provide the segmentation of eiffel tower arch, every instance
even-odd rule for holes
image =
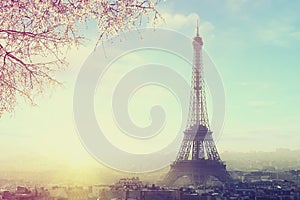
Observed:
[[[192,80],[190,96],[189,114],[183,140],[176,159],[170,167],[170,170],[163,181],[164,185],[171,186],[181,177],[188,177],[192,184],[196,185],[203,184],[211,177],[214,177],[222,182],[226,182],[232,180],[226,169],[226,165],[221,160],[212,136],[212,132],[210,129],[207,110],[205,88],[202,55],[203,40],[199,35],[198,21],[197,23],[197,33],[193,41],[194,54],[193,67]]]

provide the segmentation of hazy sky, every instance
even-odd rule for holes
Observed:
[[[160,26],[175,30],[191,38],[195,36],[195,22],[198,17],[200,21],[200,33],[204,41],[204,48],[216,66],[223,81],[226,98],[226,114],[223,131],[217,142],[217,146],[220,152],[227,151],[270,151],[280,148],[288,148],[295,149],[299,148],[300,134],[300,109],[299,105],[300,97],[299,91],[300,87],[299,79],[300,67],[300,21],[299,14],[300,2],[296,0],[287,1],[279,0],[226,0],[222,1],[212,0],[192,0],[186,1],[169,0],[161,2],[158,8],[166,22]],[[6,115],[0,120],[0,149],[2,153],[0,157],[4,159],[16,156],[22,160],[21,156],[29,154],[46,157],[52,162],[59,160],[69,163],[78,167],[95,162],[82,146],[78,137],[73,118],[73,95],[76,78],[80,68],[93,48],[94,34],[90,30],[86,30],[91,42],[86,46],[70,52],[68,56],[70,67],[64,71],[57,73],[56,77],[64,83],[64,87],[55,89],[51,94],[46,94],[36,99],[38,106],[32,107],[21,102],[16,109],[12,116]],[[133,98],[136,103],[145,99],[145,104],[130,105],[130,112],[136,123],[149,124],[149,112],[148,108],[141,113],[145,105],[158,103],[154,99],[145,98],[142,92]],[[119,60],[117,65],[124,65],[133,60],[139,65],[138,57],[144,57],[146,52],[138,52],[130,57]],[[170,56],[164,55],[164,60],[170,64],[181,63]],[[164,93],[161,89],[150,88],[148,96]],[[148,59],[161,57],[150,52]],[[173,109],[174,97],[171,97],[167,102],[172,102],[169,109]],[[189,76],[189,70],[181,72],[185,78]],[[110,78],[119,76],[110,74]],[[134,112],[137,112],[136,118]]]

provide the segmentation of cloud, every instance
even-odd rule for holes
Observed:
[[[274,101],[266,101],[260,100],[257,100],[253,101],[249,101],[248,104],[253,107],[262,107],[275,105],[277,103]]]
[[[241,85],[243,86],[256,88],[265,89],[269,89],[271,87],[270,83],[261,81],[254,81],[250,82],[242,82]]]
[[[259,27],[256,32],[258,39],[265,43],[283,47],[287,47],[288,46],[297,40],[300,40],[300,31],[296,29],[297,28],[290,24],[292,23],[287,22],[284,20],[272,20],[266,24],[262,27]]]
[[[227,0],[226,3],[226,7],[229,11],[234,12],[240,11],[246,1],[247,0]]]
[[[235,13],[239,13],[239,14],[244,11],[249,11],[249,9],[256,9],[254,10],[260,9],[264,9],[268,8],[272,1],[268,0],[260,1],[262,0],[226,0],[225,3],[225,8],[230,12]]]
[[[192,37],[196,32],[196,26],[197,20],[199,20],[199,24],[200,34],[206,36],[213,30],[214,30],[214,25],[210,22],[200,19],[199,15],[195,13],[191,13],[187,15],[179,14],[168,11],[162,11],[160,15],[164,18],[157,25],[157,27],[172,29]]]

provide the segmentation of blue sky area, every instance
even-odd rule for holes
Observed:
[[[281,147],[298,148],[300,127],[298,123],[300,119],[299,111],[300,89],[299,77],[300,67],[299,54],[300,40],[300,20],[298,12],[300,1],[249,1],[245,0],[207,1],[175,1],[162,2],[162,9],[175,14],[188,15],[195,12],[200,18],[200,23],[204,21],[211,24],[211,28],[204,35],[205,48],[216,65],[223,79],[226,96],[226,116],[223,137],[219,142],[223,149],[240,150],[270,150]]]

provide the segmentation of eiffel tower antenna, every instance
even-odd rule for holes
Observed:
[[[195,36],[199,36],[199,25],[198,24],[199,20],[197,18],[197,35]]]

